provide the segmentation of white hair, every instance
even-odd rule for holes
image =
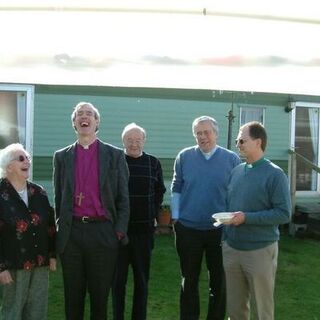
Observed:
[[[213,130],[217,135],[219,134],[219,130],[218,123],[215,119],[209,116],[203,115],[205,116],[201,116],[195,119],[194,120],[192,124],[192,132],[194,136],[195,134],[194,129],[200,122],[209,121],[211,125]]]
[[[133,122],[129,124],[124,127],[121,137],[122,137],[122,141],[123,140],[126,133],[134,129],[139,130],[143,135],[144,141],[146,138],[146,133],[145,129],[140,126],[139,126],[135,123]]]
[[[15,154],[17,151],[21,151],[27,155],[28,156],[29,156],[28,152],[24,149],[23,145],[19,143],[14,143],[9,145],[0,151],[0,178],[5,178],[7,175],[7,168],[10,163],[14,158]]]

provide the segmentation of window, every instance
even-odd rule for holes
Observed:
[[[5,85],[0,85],[0,149],[1,149],[12,143],[21,143],[31,155],[32,143],[31,139],[32,135],[32,119],[33,111],[32,113],[33,93],[33,86]]]
[[[320,105],[299,103],[295,109],[295,123],[294,146],[296,151],[315,165],[319,165],[319,111]],[[318,174],[309,166],[297,156],[296,181],[296,191],[318,191]]]
[[[262,107],[240,107],[240,126],[248,122],[253,121],[257,121],[263,124],[264,124],[264,120],[265,116],[264,117],[265,111],[266,110]]]

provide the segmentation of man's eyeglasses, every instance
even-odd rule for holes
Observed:
[[[248,140],[241,139],[237,139],[235,140],[236,146],[238,144],[242,145]]]
[[[31,162],[31,157],[27,155],[20,155],[16,158],[12,159],[12,161],[16,161],[23,162],[26,160],[26,161]]]

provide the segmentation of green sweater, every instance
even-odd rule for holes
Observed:
[[[287,178],[282,169],[277,166],[268,160],[264,158],[249,166],[243,162],[232,171],[228,191],[227,202],[228,200],[228,211],[232,212],[237,211],[241,211],[245,213],[245,223],[238,226],[229,225],[224,227],[224,238],[231,247],[240,250],[253,250],[265,247],[271,244],[279,239],[279,235],[278,224],[289,223],[291,212],[290,193]]]

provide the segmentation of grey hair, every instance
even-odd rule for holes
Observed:
[[[92,108],[94,112],[94,116],[96,120],[100,123],[100,115],[99,111],[92,103],[86,102],[79,102],[74,108],[74,109],[71,115],[71,119],[72,125],[76,131],[76,129],[74,125],[74,121],[76,117],[76,114],[78,110],[79,109],[83,106],[88,106]],[[99,129],[99,128],[98,126],[96,129],[96,133]]]
[[[14,143],[9,145],[0,151],[0,178],[5,178],[7,175],[7,168],[10,163],[14,158],[14,156],[15,152],[20,151],[24,152],[28,157],[29,155],[29,154],[24,148],[22,144],[18,143]]]
[[[195,130],[195,126],[197,126],[200,122],[209,121],[211,125],[213,130],[217,135],[219,134],[219,130],[218,123],[215,119],[209,116],[203,115],[205,116],[201,116],[195,119],[194,120],[192,124],[192,131],[193,135],[195,135],[194,128]]]
[[[125,134],[131,130],[135,129],[140,131],[143,135],[144,141],[146,138],[146,133],[145,129],[140,126],[137,125],[137,124],[133,122],[129,124],[124,127],[124,128],[121,136],[123,141]]]

